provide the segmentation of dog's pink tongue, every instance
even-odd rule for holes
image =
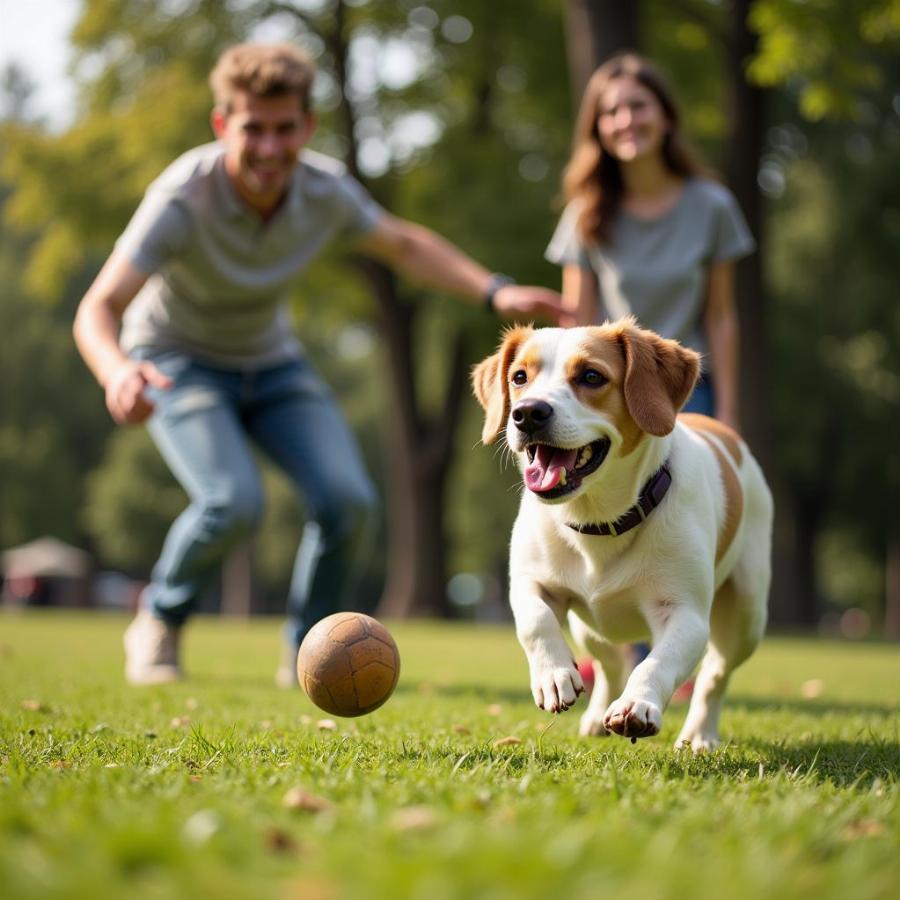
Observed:
[[[537,493],[550,491],[558,485],[564,469],[570,468],[574,465],[577,449],[565,449],[551,447],[547,445],[539,444],[533,461],[524,471],[526,487]]]

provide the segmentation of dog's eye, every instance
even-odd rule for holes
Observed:
[[[511,382],[515,385],[521,386],[527,383],[527,374],[525,370],[518,370],[513,374],[511,378]]]
[[[590,387],[599,387],[605,384],[607,380],[605,376],[597,370],[589,368],[582,372],[579,380],[583,384]]]

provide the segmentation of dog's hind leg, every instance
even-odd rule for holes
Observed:
[[[748,501],[742,551],[729,576],[717,590],[711,610],[709,646],[700,666],[686,720],[675,743],[675,747],[690,746],[695,752],[714,748],[719,742],[718,724],[724,695],[732,672],[752,654],[762,638],[766,623],[768,598],[771,576],[771,537],[773,513],[772,499],[758,466],[750,459],[753,470],[746,496]]]
[[[732,672],[752,654],[761,639],[765,625],[765,599],[739,591],[734,576],[725,581],[716,593],[711,612],[709,646],[699,668],[687,717],[675,744],[676,748],[688,746],[697,752],[713,749],[719,744],[719,719],[725,692]]]
[[[570,611],[568,615],[568,623],[574,642],[581,652],[591,657],[594,671],[594,685],[586,711],[582,715],[579,728],[580,734],[597,736],[606,735],[610,733],[602,724],[603,717],[611,701],[621,693],[624,688],[628,668],[623,648],[608,642],[602,638],[575,613]]]

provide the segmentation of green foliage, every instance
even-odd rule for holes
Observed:
[[[355,67],[373,74],[355,93],[356,113],[366,129],[379,135],[392,154],[386,172],[370,181],[374,193],[393,211],[436,228],[493,268],[507,271],[521,280],[556,284],[559,274],[542,259],[543,245],[552,228],[559,169],[569,138],[569,113],[560,12],[553,4],[536,3],[526,16],[520,3],[434,3],[435,16],[416,19],[409,4],[354,4],[346,9]],[[65,135],[49,135],[36,128],[17,127],[3,163],[3,178],[16,187],[7,209],[8,221],[36,234],[24,274],[29,292],[52,303],[86,256],[106,253],[135,207],[146,184],[180,151],[208,139],[206,74],[221,46],[246,36],[276,10],[266,3],[217,3],[158,4],[135,0],[89,0],[73,34],[78,52],[92,63],[81,80],[81,117]],[[295,305],[299,330],[342,400],[362,439],[377,478],[381,474],[380,443],[389,401],[384,363],[375,352],[344,363],[334,349],[343,339],[346,321],[375,321],[376,309],[338,247],[302,278]],[[113,443],[101,469],[93,475],[87,522],[106,563],[146,573],[166,514],[154,506],[156,477],[135,436]],[[473,361],[494,346],[499,323],[479,312],[423,298],[408,286],[404,289],[419,311],[416,333],[420,393],[425,414],[439,414],[444,398],[449,334],[462,326],[471,336]],[[317,54],[322,73],[321,122],[315,145],[329,153],[346,146],[330,83],[334,58],[312,30],[329,34],[335,20],[328,4],[308,4],[294,12],[282,11],[279,23]],[[279,525],[264,529],[257,555],[267,586],[284,583],[288,541],[279,536],[286,517],[297,527],[296,501],[289,489],[277,488],[272,514]],[[384,49],[396,41],[414,41],[421,50],[416,79],[391,81],[377,66]],[[398,129],[411,115],[425,112],[438,125],[433,146],[406,146]],[[468,40],[447,37],[442,26],[451,16],[465,17],[474,29]],[[491,481],[491,458],[483,455],[469,461]],[[148,490],[138,490],[130,465],[151,478]],[[553,69],[532,49],[539,43],[560,63]],[[488,546],[501,555],[506,541],[498,528]],[[130,546],[122,537],[132,526],[140,531]],[[89,394],[102,412],[97,392]]]
[[[900,2],[896,0],[856,0],[801,2],[794,0],[757,0],[750,13],[750,25],[760,36],[760,52],[748,67],[748,74],[759,84],[770,87],[795,81],[801,112],[812,122],[834,117],[857,118],[860,113],[860,95],[889,86],[884,65],[900,47]]]
[[[149,73],[133,103],[126,108],[99,111],[62,135],[50,135],[36,129],[20,127],[13,132],[0,173],[5,181],[16,186],[5,213],[12,226],[38,234],[23,275],[26,288],[46,301],[58,297],[87,254],[95,255],[109,250],[139,201],[145,187],[173,158],[194,144],[208,139],[208,99],[186,67],[175,63],[168,71]],[[159,103],[159,95],[167,97],[166,104]]]
[[[8,900],[41,897],[172,897],[495,898],[597,897],[599,892],[640,897],[754,900],[770,897],[877,900],[891,896],[900,874],[900,789],[897,720],[900,656],[889,646],[769,640],[736,675],[721,723],[731,742],[716,753],[696,757],[670,749],[685,708],[670,706],[661,736],[633,745],[619,738],[583,739],[576,734],[580,705],[566,716],[551,717],[534,709],[527,689],[527,668],[511,628],[392,625],[404,665],[396,695],[373,716],[338,721],[333,732],[315,727],[322,716],[305,697],[270,686],[280,641],[276,622],[199,621],[186,637],[191,682],[158,689],[131,689],[122,682],[120,636],[125,623],[117,617],[27,615],[10,619],[3,632],[4,677],[0,682],[0,873]],[[324,812],[287,809],[282,798],[296,786],[329,803]]]
[[[153,177],[181,151],[209,139],[207,71],[223,46],[257,33],[290,36],[311,49],[322,69],[316,148],[341,156],[349,146],[334,88],[334,49],[314,33],[331,34],[336,18],[331,1],[280,4],[250,0],[85,0],[73,37],[78,55],[79,115],[70,131],[52,135],[25,118],[28,88],[22,78],[5,79],[9,121],[1,125],[0,328],[7,337],[0,359],[0,540],[4,546],[48,532],[95,545],[102,563],[145,574],[157,552],[165,524],[184,501],[163,490],[171,505],[160,509],[155,491],[135,488],[146,473],[155,487],[170,484],[147,441],[135,433],[105,445],[112,430],[97,387],[76,357],[69,331],[75,303]],[[760,36],[760,53],[750,64],[750,77],[771,88],[771,127],[760,179],[770,198],[764,259],[774,299],[771,328],[778,387],[773,397],[781,466],[796,486],[826,499],[827,547],[846,540],[869,561],[860,564],[863,603],[878,607],[871,562],[882,558],[885,534],[900,503],[897,455],[900,352],[895,260],[900,231],[896,63],[900,10],[897,0],[852,0],[846,3],[757,0],[750,21]],[[355,2],[346,6],[360,146],[372,140],[388,155],[364,172],[376,197],[392,211],[434,227],[490,267],[527,281],[557,286],[560,274],[542,258],[557,212],[559,176],[569,146],[572,112],[564,62],[562,8],[552,0],[400,0],[389,3]],[[383,482],[382,433],[391,415],[387,360],[378,348],[361,349],[378,325],[379,311],[341,248],[335,248],[303,275],[293,304],[299,332],[353,422],[376,480]],[[687,131],[712,164],[721,166],[728,98],[724,95],[723,54],[730,28],[727,3],[645,1],[641,5],[642,48],[670,75],[682,103]],[[480,410],[469,398],[457,438],[446,519],[452,571],[495,571],[503,558],[517,498],[516,477],[492,449],[479,448]],[[472,362],[493,350],[501,324],[480,311],[402,286],[404,300],[416,306],[417,390],[426,422],[444,411],[449,338],[461,330]],[[303,515],[289,486],[268,473],[269,513],[255,555],[267,591],[282,593]],[[390,71],[389,49],[412,53],[414,78]],[[431,142],[409,140],[409,117],[426,115]],[[87,472],[91,474],[87,514],[83,512]],[[833,442],[835,409],[841,422]]]
[[[882,573],[885,535],[896,517],[899,475],[892,448],[900,445],[896,412],[900,394],[900,334],[896,301],[896,248],[900,239],[900,222],[896,160],[900,145],[900,120],[895,99],[897,47],[900,42],[900,5],[894,0],[853,0],[845,3],[760,0],[751,6],[749,25],[759,34],[759,51],[748,63],[748,78],[769,89],[770,126],[758,181],[769,201],[761,245],[771,300],[769,357],[776,386],[771,399],[777,433],[777,462],[793,497],[828,532],[819,536],[819,564],[831,600],[866,607],[876,614],[883,602],[883,580],[871,577],[873,566]],[[727,5],[689,2],[675,5],[647,1],[642,8],[646,48],[672,78],[682,100],[688,132],[713,162],[720,158],[727,97],[722,95],[723,78],[709,76],[721,70],[731,31]],[[844,560],[846,578],[834,578],[834,562],[821,547],[852,546]]]
[[[682,113],[685,133],[700,152],[705,162],[715,169],[722,167],[722,151],[728,123],[727,81],[724,77],[723,44],[728,27],[727,4],[690,3],[690,13],[686,13],[683,4],[673,4],[660,0],[646,0],[641,6],[642,51],[660,67],[672,85]]]
[[[0,547],[7,547],[48,534],[81,544],[85,537],[78,518],[83,495],[83,474],[96,464],[110,427],[90,376],[72,351],[70,315],[75,298],[85,284],[78,270],[53,307],[36,304],[22,283],[21,261],[32,249],[32,241],[0,223],[0,333],[3,343],[0,361]],[[0,195],[0,211],[7,197],[4,191]]]
[[[776,305],[775,332],[777,357],[781,368],[776,406],[782,461],[791,480],[828,495],[827,518],[842,532],[849,527],[876,558],[883,552],[885,535],[896,514],[900,483],[890,448],[898,445],[896,406],[900,400],[900,318],[896,305],[896,262],[889,248],[900,240],[900,189],[893,164],[900,149],[900,124],[895,117],[884,122],[820,128],[816,135],[818,153],[785,160],[785,192],[772,203],[769,273]],[[879,593],[865,599],[875,609]]]

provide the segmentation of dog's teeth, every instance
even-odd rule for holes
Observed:
[[[567,469],[563,468],[560,478],[559,485],[566,485],[567,475]]]
[[[593,455],[592,450],[590,445],[586,445],[580,450],[576,460],[575,468],[581,468],[589,462]]]

